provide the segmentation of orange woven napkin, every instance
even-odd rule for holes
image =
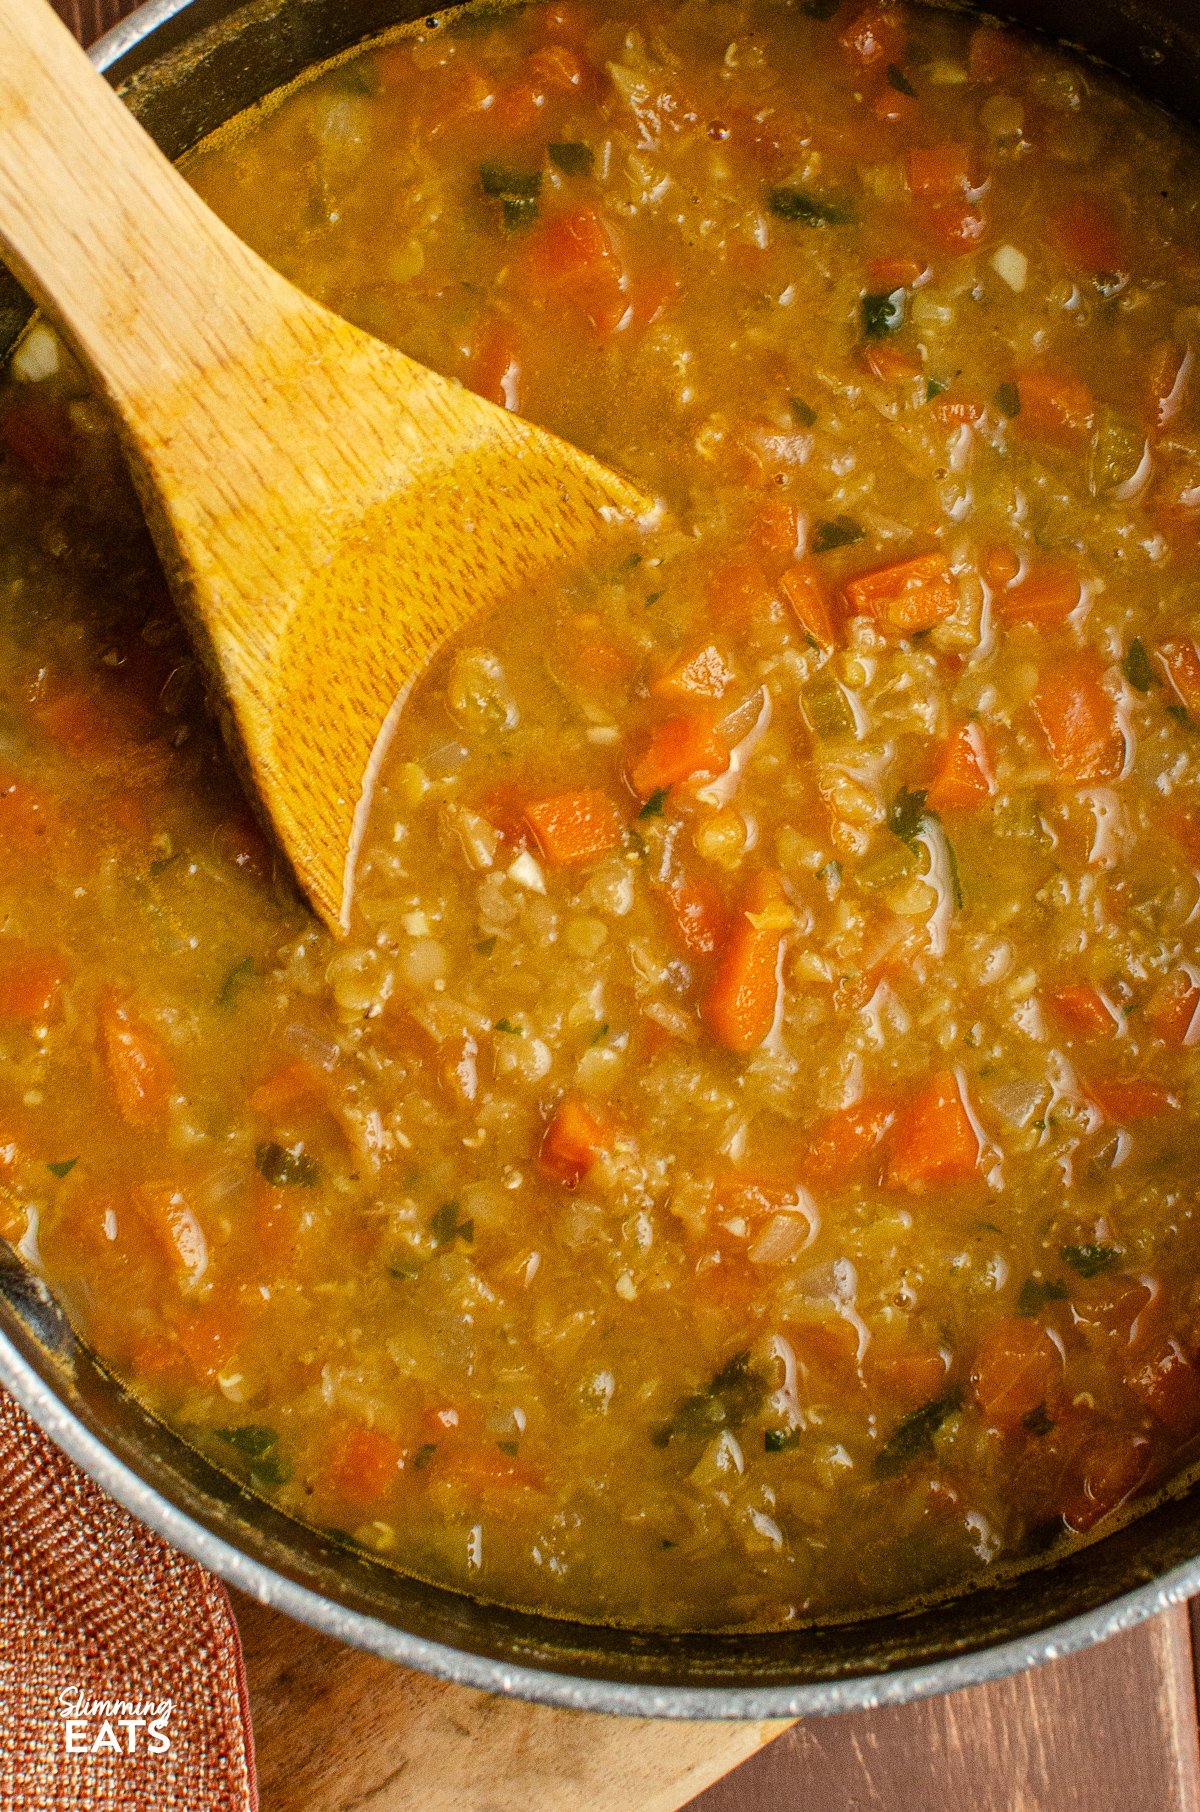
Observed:
[[[221,1583],[126,1513],[50,1443],[9,1396],[0,1391],[0,1812],[257,1812],[253,1743],[238,1631],[227,1595]]]

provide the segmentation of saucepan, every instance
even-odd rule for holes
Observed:
[[[462,1684],[577,1708],[651,1716],[757,1719],[833,1712],[908,1699],[987,1680],[1097,1641],[1200,1589],[1200,1482],[1176,1492],[1094,1544],[1004,1583],[972,1590],[923,1608],[804,1629],[755,1633],[686,1633],[601,1627],[502,1608],[417,1580],[288,1517],[239,1487],[144,1410],[80,1342],[44,1285],[0,1241],[0,1381],[73,1459],[121,1502],[169,1540],[256,1598],[347,1642]],[[206,133],[311,65],[426,9],[404,0],[150,0],[94,47],[93,58],[169,155],[179,156]],[[1007,0],[1006,16],[1060,38],[1122,72],[1148,96],[1184,118],[1200,119],[1200,10],[1189,0]],[[29,313],[29,303],[0,269],[0,358]]]

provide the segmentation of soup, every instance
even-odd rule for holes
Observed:
[[[1086,1536],[1185,1470],[1200,1432],[1196,1042],[1200,1041],[1200,423],[1192,365],[1200,323],[1197,153],[1178,127],[1056,49],[942,12],[868,5],[563,2],[431,19],[323,71],[200,148],[188,173],[221,215],[290,277],[352,319],[623,468],[666,500],[665,525],[446,648],[406,703],[375,802],[349,938],[334,943],[299,906],[232,782],[101,410],[44,325],[24,341],[0,403],[0,651],[10,680],[0,726],[0,1194],[4,1233],[45,1273],[98,1353],[159,1414],[254,1491],[410,1570],[490,1599],[576,1616],[666,1627],[765,1626],[863,1613],[961,1586]]]

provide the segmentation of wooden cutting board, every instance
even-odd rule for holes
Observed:
[[[1200,1749],[1188,1611],[1182,1606],[1096,1648],[995,1684],[921,1703],[794,1724],[681,1724],[549,1710],[437,1682],[351,1650],[236,1595],[257,1744],[262,1812],[673,1812],[700,1794],[690,1812],[1200,1812]]]

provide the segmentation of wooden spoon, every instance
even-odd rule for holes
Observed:
[[[477,611],[525,598],[543,575],[587,555],[612,525],[651,508],[631,484],[580,452],[373,339],[300,294],[224,227],[154,146],[43,0],[0,0],[0,251],[26,289],[50,312],[117,411],[140,498],[175,595],[214,683],[225,729],[310,902],[333,929],[347,927],[356,854],[375,777],[406,686],[437,647]]]

